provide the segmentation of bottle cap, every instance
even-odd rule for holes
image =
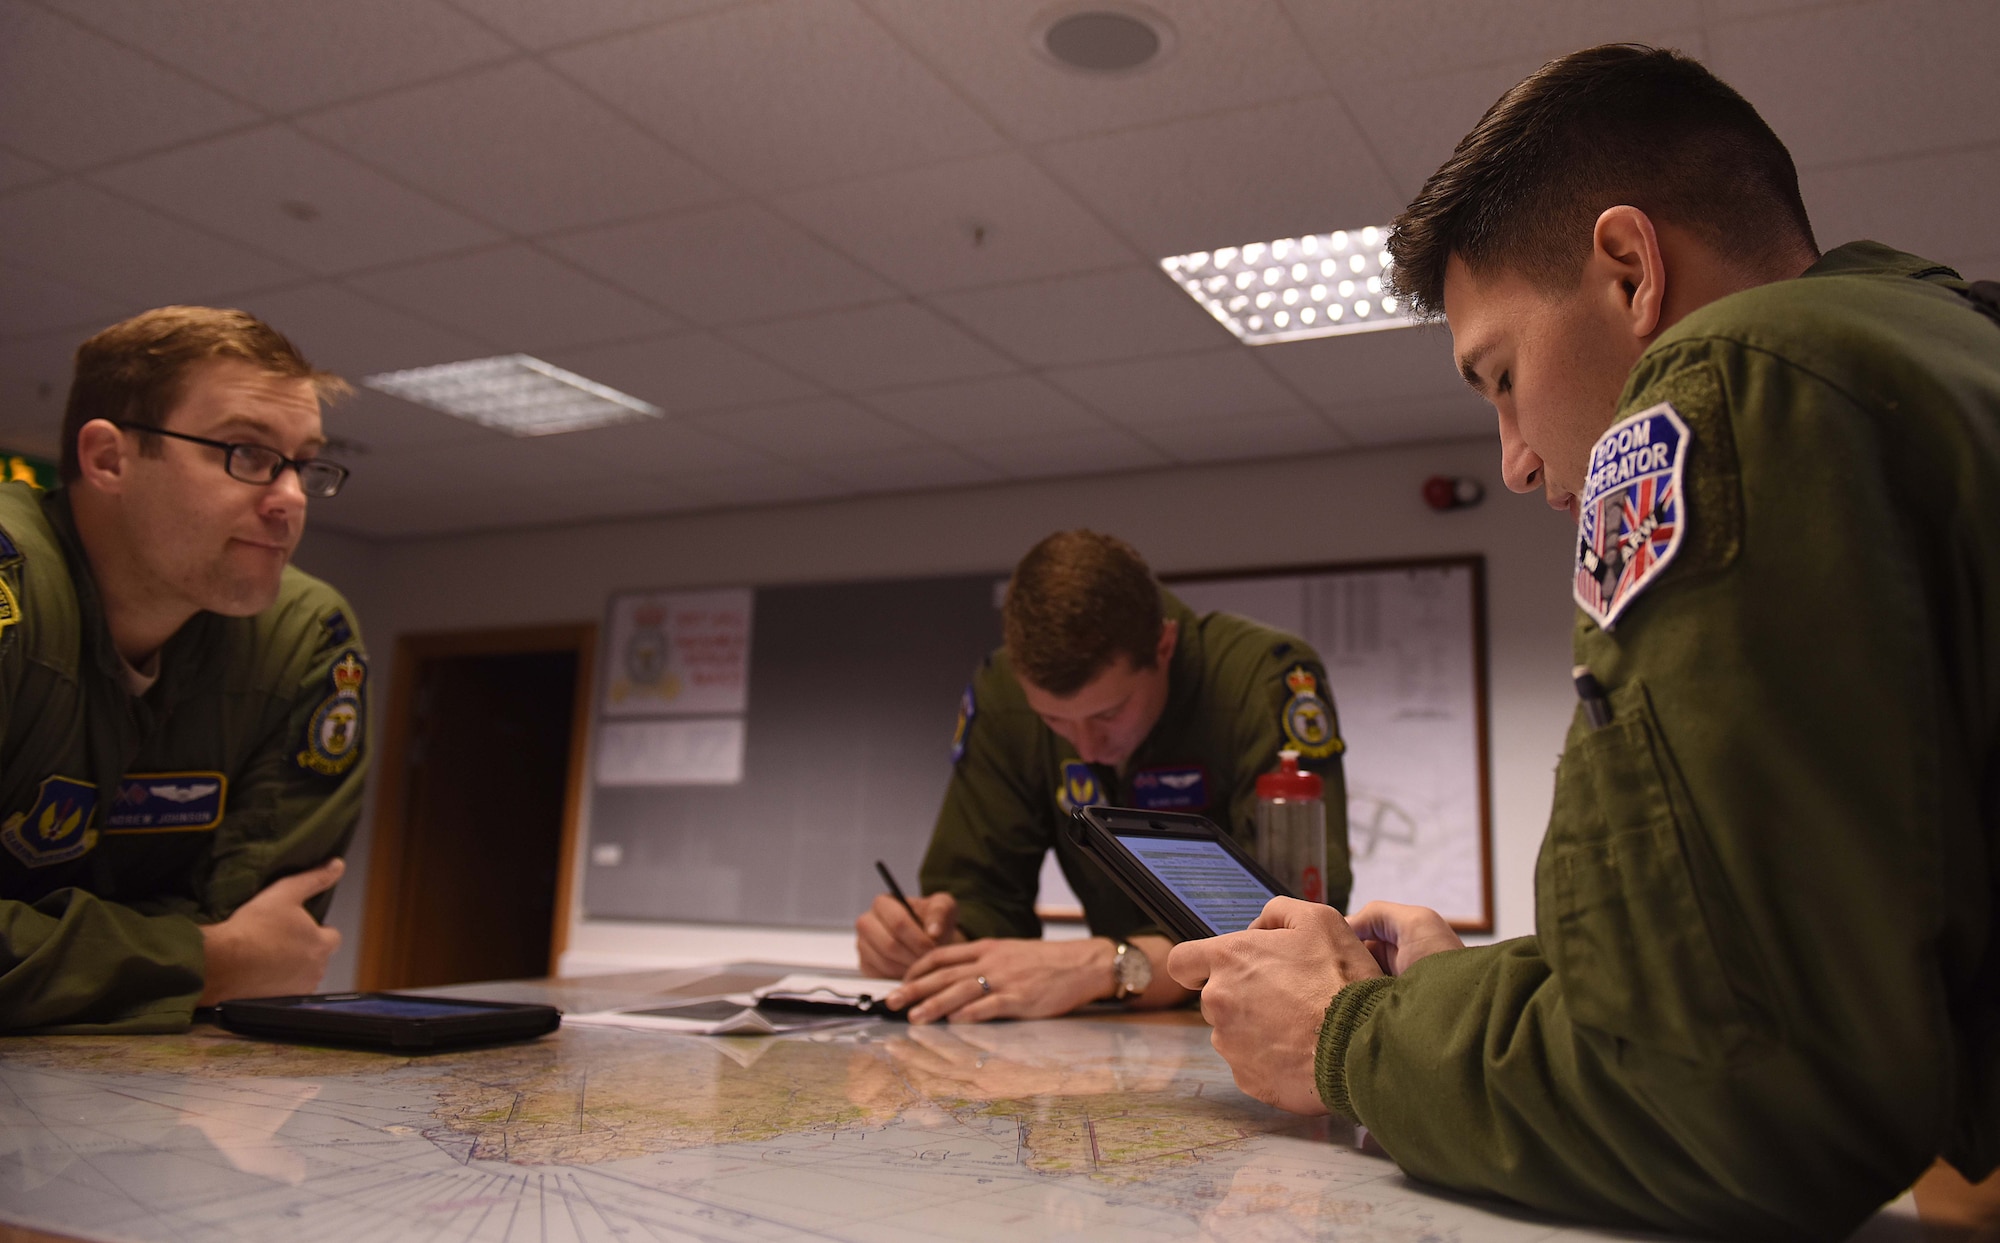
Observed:
[[[1298,766],[1299,752],[1290,749],[1279,751],[1280,768],[1276,771],[1260,775],[1256,782],[1257,797],[1261,799],[1323,799],[1323,780],[1316,774],[1300,771]]]

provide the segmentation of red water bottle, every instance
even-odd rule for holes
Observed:
[[[1280,751],[1280,768],[1257,778],[1254,852],[1260,863],[1299,897],[1309,901],[1325,903],[1326,825],[1322,780],[1318,775],[1299,770],[1297,751]]]

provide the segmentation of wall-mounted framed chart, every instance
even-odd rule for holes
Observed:
[[[1279,568],[1167,576],[1166,586],[1199,614],[1222,609],[1304,637],[1319,653],[1327,670],[1344,739],[1350,845],[1356,877],[1350,907],[1380,898],[1438,909],[1461,932],[1487,933],[1493,929],[1492,839],[1488,728],[1487,649],[1483,557],[1466,556],[1420,560]]]

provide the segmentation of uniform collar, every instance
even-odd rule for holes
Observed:
[[[1849,275],[1881,275],[1911,277],[1941,276],[1958,280],[1959,274],[1953,269],[1915,255],[1900,251],[1878,242],[1864,240],[1849,243],[1829,251],[1802,274],[1802,278]]]
[[[124,690],[127,664],[117,650],[105,617],[100,590],[76,526],[66,487],[45,493],[40,503],[61,548],[77,600],[80,623],[89,665]],[[203,644],[215,619],[211,613],[198,612],[167,641],[158,655],[159,682],[155,686],[167,700],[175,699],[192,672],[194,650]]]
[[[1158,746],[1169,739],[1187,717],[1201,692],[1206,668],[1204,648],[1197,615],[1168,590],[1160,590],[1163,619],[1178,622],[1176,649],[1169,661],[1169,695],[1160,717],[1128,761],[1125,774],[1128,778],[1142,766],[1142,760],[1153,758]]]

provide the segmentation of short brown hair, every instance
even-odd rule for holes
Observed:
[[[1442,314],[1447,263],[1454,254],[1475,271],[1514,270],[1546,289],[1569,290],[1579,279],[1597,217],[1611,206],[1628,205],[1693,232],[1727,257],[1755,264],[1797,250],[1817,251],[1790,154],[1750,104],[1703,65],[1679,52],[1634,44],[1611,44],[1580,51],[1550,62],[1501,96],[1392,225],[1390,284],[1422,316]]]
[[[333,400],[351,391],[344,379],[311,365],[284,335],[244,311],[192,306],[169,306],[150,310],[102,330],[79,346],[61,430],[60,479],[67,484],[79,478],[78,436],[83,424],[98,418],[158,428],[180,398],[189,369],[214,358],[239,358],[275,375],[310,380],[322,400]]]
[[[1082,529],[1051,534],[1024,555],[1009,581],[1002,610],[1004,645],[1017,673],[1035,686],[1057,696],[1074,694],[1122,655],[1137,669],[1154,668],[1164,619],[1159,587],[1145,561],[1131,546],[1114,537]]]

